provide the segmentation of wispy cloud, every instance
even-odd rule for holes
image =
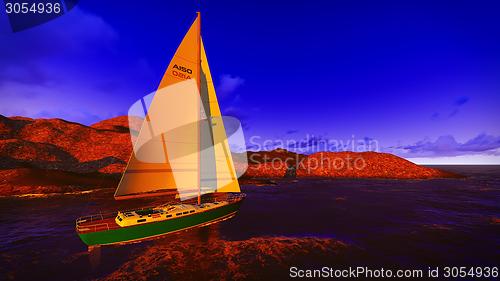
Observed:
[[[293,150],[297,149],[306,150],[310,148],[318,147],[320,143],[324,143],[327,144],[329,140],[326,138],[322,136],[317,136],[314,135],[310,136],[306,136],[305,138],[298,140],[294,140],[293,142],[289,143],[287,148]]]
[[[239,120],[243,129],[246,130],[250,129],[249,123],[248,120],[248,115],[244,113],[244,112],[241,108],[233,106],[228,106],[230,107],[223,108],[223,115],[226,116],[230,116],[235,118]]]
[[[7,25],[0,25],[0,40],[10,44],[0,44],[0,58],[20,62],[50,57],[62,53],[71,53],[75,55],[82,52],[86,53],[98,51],[104,49],[112,50],[113,45],[119,37],[117,31],[109,24],[100,17],[94,14],[86,12],[76,7],[75,9],[61,17],[43,25],[17,33],[12,33]]]
[[[454,110],[449,113],[447,117],[449,118],[453,117],[458,114],[459,110],[460,109],[456,108]]]
[[[220,76],[220,81],[217,90],[220,97],[224,97],[232,93],[239,87],[245,83],[244,79],[238,76],[234,76],[229,74],[224,74]]]
[[[438,120],[440,117],[440,113],[436,112],[431,115],[431,120]]]
[[[454,156],[480,154],[491,155],[500,155],[500,136],[496,136],[484,134],[480,134],[475,137],[463,143],[457,142],[453,136],[449,135],[440,136],[436,140],[424,139],[412,145],[393,146],[386,149],[386,151],[405,157],[433,157]]]
[[[470,99],[470,98],[466,96],[462,96],[455,100],[454,104],[459,107],[467,103]]]
[[[434,121],[443,120],[445,120],[453,117],[457,115],[460,111],[461,107],[462,107],[467,103],[469,102],[470,98],[466,96],[462,96],[454,100],[450,109],[449,108],[449,112],[445,113],[435,112],[431,115],[430,119]]]
[[[240,94],[234,94],[239,87],[245,83],[244,79],[238,76],[225,74],[220,76],[218,87],[216,88],[218,96],[223,105],[221,107],[224,115],[229,116],[235,117],[240,121],[241,125],[244,130],[250,130],[249,122],[250,116],[248,113],[248,108],[241,104]]]

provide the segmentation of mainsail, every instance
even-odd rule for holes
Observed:
[[[139,101],[136,107],[143,111],[144,120],[134,143],[133,152],[115,194],[115,199],[123,199],[171,194],[178,194],[182,200],[213,192],[240,192],[240,191],[223,121],[217,99],[200,33],[200,16],[199,14],[182,41],[168,67],[156,92],[149,103],[146,98]]]

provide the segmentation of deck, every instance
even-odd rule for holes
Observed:
[[[109,213],[107,214],[101,214],[84,217],[79,218],[76,222],[76,229],[78,233],[85,233],[116,229],[121,227],[115,222],[115,218],[118,213]]]
[[[96,232],[115,229],[121,228],[115,221],[116,215],[117,217],[117,212],[112,212],[110,213],[105,213],[82,217],[76,220],[76,231],[81,234]],[[219,196],[211,198],[204,198],[201,202],[206,203],[216,201],[222,198],[227,201],[230,202],[237,200],[241,200],[246,195],[242,194],[234,194],[223,197]],[[148,211],[157,206],[147,206],[149,207],[140,208],[132,210],[126,210],[129,211],[136,211],[134,212]],[[197,201],[193,200],[188,200],[182,203],[186,204],[193,204]]]

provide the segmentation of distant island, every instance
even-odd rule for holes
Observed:
[[[132,152],[127,115],[102,121],[89,126],[60,119],[34,119],[22,117],[7,117],[0,115],[0,196],[30,194],[61,193],[102,188],[115,188]],[[241,179],[242,183],[249,182],[256,179],[307,178],[373,178],[396,179],[423,179],[460,177],[460,175],[418,165],[391,154],[372,152],[320,152],[310,155],[297,154],[283,149],[277,149],[270,151],[247,151],[249,167]]]

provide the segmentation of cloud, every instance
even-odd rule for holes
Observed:
[[[431,157],[454,156],[478,154],[493,155],[500,155],[500,136],[495,136],[484,134],[479,134],[479,135],[463,143],[457,142],[453,136],[449,135],[440,136],[434,141],[427,139],[422,140],[412,145],[396,146],[385,149],[387,151],[403,157]]]
[[[457,115],[460,111],[461,107],[467,103],[469,102],[470,98],[466,96],[464,96],[457,98],[453,103],[451,109],[449,109],[449,113],[445,114],[442,114],[438,112],[434,112],[431,116],[430,119],[434,121],[443,120],[449,119]]]
[[[47,73],[35,63],[28,62],[24,63],[15,64],[13,63],[0,66],[0,85],[6,83],[7,81],[23,83],[28,84],[38,85],[43,84],[50,82],[50,78],[49,78]]]
[[[220,81],[217,90],[220,97],[224,97],[232,93],[239,87],[244,84],[245,80],[238,76],[234,76],[227,74],[225,74],[220,76]]]
[[[50,72],[57,66],[66,62],[66,66],[72,62],[72,71],[80,60],[87,61],[86,57],[97,52],[112,52],[113,47],[118,38],[118,33],[100,17],[83,11],[76,7],[70,12],[56,19],[36,27],[17,33],[13,33],[7,24],[0,24],[0,42],[6,42],[0,46],[0,85],[11,82],[37,86],[58,83],[69,77]]]
[[[97,15],[76,8],[61,17],[41,25],[21,32],[13,33],[8,25],[0,23],[0,42],[9,42],[0,45],[0,114],[8,116],[19,115],[31,117],[62,118],[72,121],[88,124],[126,112],[131,102],[127,97],[140,94],[148,91],[143,82],[134,81],[153,81],[154,74],[148,62],[140,58],[120,59],[124,56],[116,48],[120,35],[110,24]]]
[[[292,150],[297,149],[302,150],[317,149],[317,147],[321,145],[319,144],[324,144],[324,149],[322,150],[327,150],[327,145],[329,141],[328,139],[322,136],[308,135],[304,138],[299,140],[294,140],[290,142],[287,146],[287,148]]]
[[[461,145],[460,149],[463,151],[476,152],[482,152],[494,150],[500,148],[500,136],[495,136],[484,134],[479,134],[479,135],[472,139]]]
[[[234,106],[230,106],[222,109],[224,117],[225,116],[230,116],[235,118],[239,120],[243,129],[246,130],[250,129],[248,122],[249,116],[242,112],[244,112],[244,110],[238,107]]]
[[[70,12],[56,19],[36,27],[17,33],[13,33],[7,24],[0,24],[0,42],[8,42],[8,44],[0,44],[0,59],[13,62],[28,61],[35,59],[45,58],[63,53],[68,53],[77,54],[83,52],[87,53],[90,51],[94,52],[103,49],[111,50],[114,42],[119,38],[118,34],[114,28],[98,16],[84,11],[76,7]]]
[[[85,124],[91,124],[104,119],[119,115],[119,109],[108,107],[113,96],[106,96],[102,91],[102,97],[98,98],[95,97],[96,92],[90,88],[72,83],[68,83],[53,85],[33,85],[16,82],[6,82],[0,86],[0,114],[7,116],[25,116],[35,118],[62,118],[67,120]]]
[[[470,98],[466,96],[462,96],[464,97],[461,97],[457,99],[456,99],[454,104],[457,106],[461,106],[468,102]]]
[[[458,114],[459,110],[458,108],[455,108],[453,111],[448,114],[448,118],[450,118]]]
[[[433,113],[431,116],[431,120],[438,120],[440,116],[441,115],[437,112]]]

